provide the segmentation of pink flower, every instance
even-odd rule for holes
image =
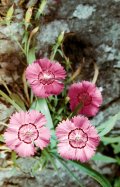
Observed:
[[[37,60],[32,64],[27,67],[26,72],[26,78],[27,78],[30,85],[32,89],[34,94],[39,97],[44,98],[45,98],[51,95],[58,95],[63,89],[64,85],[62,82],[63,79],[64,81],[66,74],[66,73],[63,67],[57,62],[55,62],[55,63],[51,61],[46,58]]]
[[[91,125],[89,119],[80,115],[75,117],[70,120],[62,121],[58,126],[56,130],[56,134],[59,141],[58,146],[58,151],[62,157],[66,159],[79,160],[82,162],[85,162],[89,160],[94,154],[97,146],[98,146],[99,142],[99,137],[96,130],[94,126]]]
[[[46,120],[45,116],[41,113],[37,112],[39,111],[31,110],[33,111],[24,112],[22,111],[18,113],[19,112],[17,112],[11,116],[10,123],[5,133],[4,134],[5,141],[7,146],[11,149],[17,152],[19,156],[25,157],[34,155],[35,151],[36,153],[35,146],[35,145],[39,147],[41,150],[49,144],[50,134],[49,129],[47,129],[44,125],[46,124]]]
[[[99,107],[102,103],[102,96],[100,90],[92,83],[87,81],[83,81],[80,83],[75,83],[70,86],[69,90],[68,95],[70,98],[70,107],[73,112],[80,102],[82,104],[82,108],[80,109],[79,114],[82,114],[88,116],[95,116],[99,109]]]

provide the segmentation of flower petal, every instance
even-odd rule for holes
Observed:
[[[29,157],[34,155],[35,153],[35,149],[33,144],[27,144],[23,142],[20,142],[22,143],[18,145],[15,149],[16,153],[17,152],[19,156],[24,157]]]

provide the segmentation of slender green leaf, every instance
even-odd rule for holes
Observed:
[[[28,39],[28,32],[26,30],[22,39],[22,44],[23,44],[27,43]]]
[[[111,131],[111,128],[112,130],[115,125],[118,119],[119,121],[120,119],[120,111],[119,113],[115,115],[106,121],[102,123],[99,127],[97,127],[99,134],[100,138],[101,137],[105,135]]]
[[[116,159],[119,166],[120,164],[120,157],[118,156],[116,156]]]
[[[11,159],[13,162],[14,166],[17,166],[17,156],[15,152],[13,150],[11,154]]]
[[[112,146],[114,150],[114,154],[119,154],[120,152],[120,143],[116,143],[118,144],[111,144],[111,146]]]
[[[97,153],[93,156],[92,160],[96,161],[100,161],[108,163],[116,163],[118,161],[116,159],[103,155],[99,153]]]
[[[29,100],[28,86],[27,81],[25,75],[25,71],[22,76],[23,84],[24,88],[24,92],[26,96],[27,100],[28,102]]]
[[[116,179],[115,180],[114,187],[120,187],[120,177]]]
[[[36,109],[34,110],[40,111],[46,116],[48,123],[47,124],[50,129],[53,129],[53,124],[49,109],[48,110],[48,106],[47,103],[45,99],[36,99],[38,100],[34,101],[31,107],[31,109]]]
[[[40,172],[44,167],[45,169],[46,163],[47,165],[47,160],[45,156],[43,155],[41,155],[39,159],[36,159],[36,161],[34,165],[33,165],[31,169],[31,173],[34,177],[35,176],[37,171],[39,170]]]
[[[58,170],[58,169],[56,165],[55,161],[52,156],[47,150],[48,149],[44,149],[42,152],[43,156],[44,154],[48,161],[49,160],[53,166],[53,167],[57,172]]]
[[[10,24],[10,22],[12,18],[14,11],[14,5],[13,5],[8,9],[7,14],[5,19],[7,24]]]
[[[14,100],[13,100],[8,96],[1,90],[0,91],[0,95],[8,102],[13,105],[16,109],[17,110],[19,111],[22,110],[21,107],[20,107],[16,104]]]
[[[58,160],[66,170],[69,174],[71,176],[72,176],[79,185],[80,187],[84,187],[78,177],[78,176],[75,175],[69,168],[65,162],[66,161],[62,161],[62,159],[60,159],[57,157],[56,157]]]
[[[18,97],[20,96],[14,93],[11,93],[10,96],[12,100],[14,100],[17,104],[18,105],[25,111],[26,111],[26,108],[24,103],[20,97]]]
[[[33,38],[38,31],[39,29],[39,27],[35,27],[31,32],[27,42],[27,50],[26,48],[27,52],[26,50],[27,55],[27,59],[31,61],[32,60],[35,60],[35,47],[34,47],[30,49],[30,46],[32,38]],[[30,62],[32,63],[34,61]],[[28,62],[29,64],[29,61]]]
[[[36,59],[35,56],[35,48],[31,48],[28,53],[27,58],[27,60],[28,64],[32,64],[35,60]]]
[[[109,181],[101,174],[93,169],[89,167],[85,164],[80,163],[80,162],[69,160],[65,162],[67,163],[71,163],[70,164],[74,166],[72,167],[75,167],[79,169],[85,173],[89,176],[96,180],[97,182],[101,184],[102,187],[112,187]],[[63,163],[63,159],[59,157],[59,156],[54,153],[53,152],[53,156],[57,158],[61,163],[61,159]],[[72,173],[71,174],[72,176]]]
[[[110,183],[103,175],[96,171],[91,168],[90,169],[87,165],[76,162],[78,161],[73,161],[69,160],[68,162],[70,163],[75,167],[86,173],[86,174],[94,179],[99,183],[100,183],[102,187],[112,187]]]
[[[102,140],[105,144],[118,143],[120,142],[120,136],[118,137],[101,137],[101,142]]]
[[[63,52],[59,49],[57,49],[57,51],[63,58]]]

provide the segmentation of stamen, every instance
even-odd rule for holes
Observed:
[[[25,124],[21,125],[21,126],[18,131],[18,136],[19,140],[24,142],[25,143],[29,144],[38,139],[39,135],[39,133],[35,125],[31,123],[27,124]]]
[[[77,128],[73,130],[68,134],[68,137],[70,146],[74,148],[78,148],[81,149],[85,147],[88,140],[88,136],[87,135],[82,129],[78,128]]]
[[[48,85],[53,83],[55,79],[55,76],[52,72],[48,71],[43,71],[45,72],[41,72],[38,76],[39,82],[43,84],[44,85],[48,84],[46,85]]]

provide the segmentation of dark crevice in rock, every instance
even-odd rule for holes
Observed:
[[[95,50],[90,39],[87,35],[83,35],[79,33],[69,32],[71,33],[66,33],[63,41],[63,51],[64,53],[70,60],[72,62],[75,64],[80,62],[84,60],[82,59],[85,58],[86,62],[89,63],[95,61],[96,61],[96,57],[95,59],[96,54]]]

